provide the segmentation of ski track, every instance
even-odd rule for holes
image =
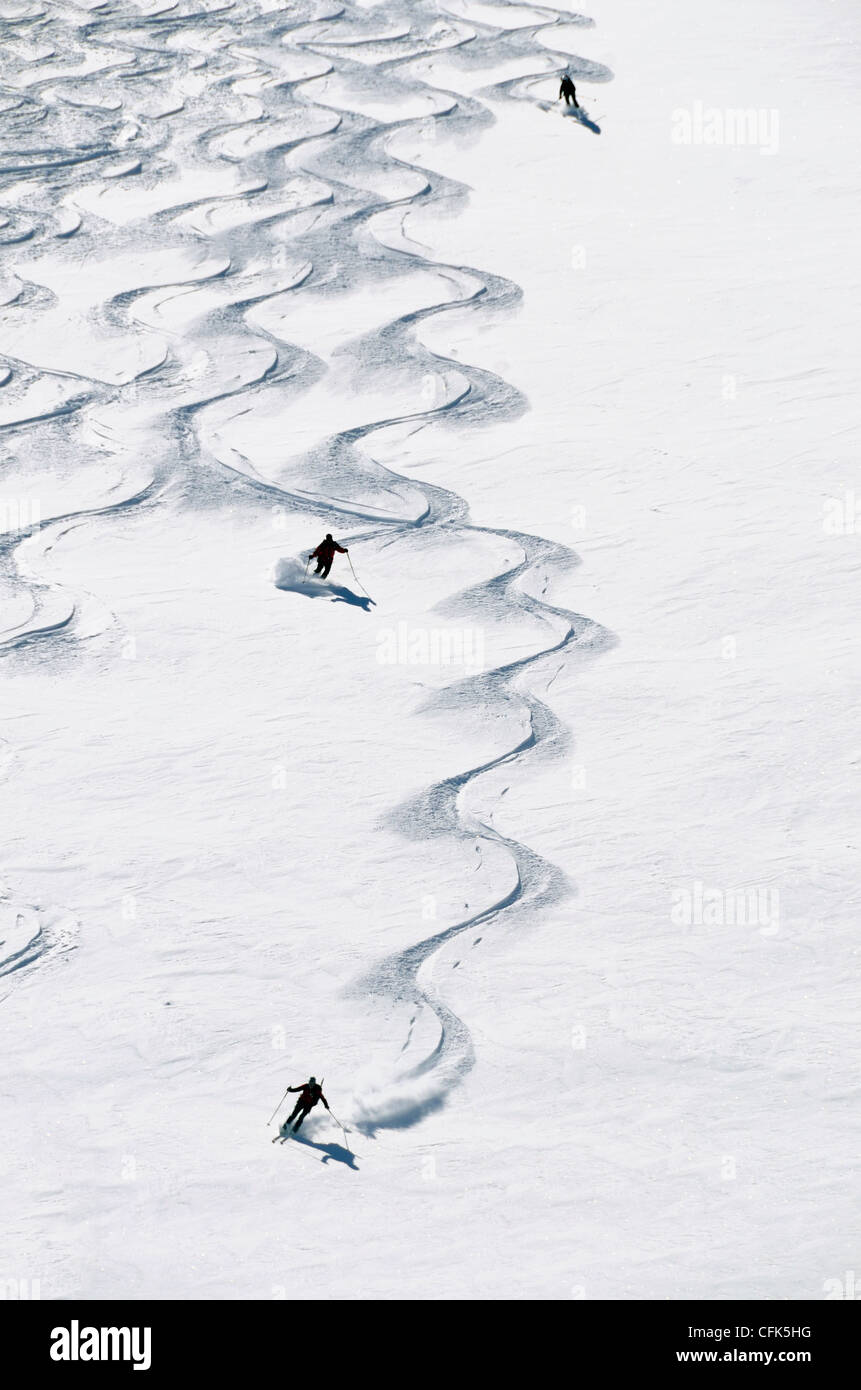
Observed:
[[[456,208],[469,194],[461,184],[389,153],[391,136],[431,120],[469,134],[494,119],[481,100],[429,86],[422,70],[435,51],[467,73],[534,58],[534,72],[493,82],[478,94],[544,106],[563,69],[593,83],[610,80],[609,70],[549,44],[555,28],[592,22],[542,5],[411,2],[372,8],[314,0],[253,10],[240,3],[151,3],[143,10],[109,0],[90,11],[2,0],[0,34],[6,59],[0,93],[0,243],[5,255],[0,294],[10,326],[0,344],[0,428],[7,456],[30,464],[50,455],[69,473],[97,439],[122,472],[124,496],[34,523],[30,538],[0,537],[0,574],[6,584],[30,591],[32,616],[0,637],[0,655],[26,661],[32,648],[88,641],[75,631],[80,600],[41,581],[22,557],[36,532],[53,539],[70,525],[179,497],[189,508],[221,496],[226,481],[329,524],[367,523],[351,540],[385,542],[418,527],[479,534],[458,494],[385,469],[363,447],[376,432],[400,424],[444,419],[462,429],[519,415],[527,404],[513,387],[488,371],[430,353],[416,336],[422,322],[436,314],[502,312],[521,296],[518,286],[474,267],[440,263],[405,235],[403,216],[420,201]],[[463,932],[485,929],[516,908],[520,921],[562,899],[571,888],[556,866],[462,810],[463,791],[490,770],[563,751],[569,734],[546,705],[514,682],[549,656],[589,658],[616,640],[605,628],[530,593],[529,583],[572,568],[573,552],[536,537],[499,529],[522,552],[521,562],[446,603],[449,612],[524,611],[547,624],[553,640],[532,655],[454,684],[430,702],[439,709],[518,705],[528,714],[528,733],[495,759],[437,783],[388,818],[402,834],[421,841],[441,835],[505,848],[516,870],[515,886],[487,907],[381,961],[349,991],[415,1008],[402,1052],[409,1050],[419,1010],[432,1010],[440,1031],[434,1049],[371,1094],[355,1095],[350,1120],[363,1132],[409,1125],[442,1103],[474,1063],[469,1028],[420,976],[437,951]],[[443,384],[444,401],[362,422],[321,438],[291,463],[301,482],[271,477],[220,433],[243,411],[292,411],[331,368],[323,358],[260,322],[266,306],[283,294],[332,296],[397,281],[417,272],[449,287],[448,294],[338,346],[337,358],[361,373],[433,376]],[[42,364],[10,345],[40,313],[61,331],[56,357]],[[95,282],[111,291],[75,310],[44,278],[83,275],[96,257]],[[142,479],[139,444],[124,422],[138,413],[157,431],[165,464]],[[0,965],[3,974],[39,959],[49,943],[41,927],[21,943],[20,915],[14,950]],[[86,336],[82,364],[63,361],[62,325]],[[110,345],[130,342],[141,360],[114,360]],[[191,305],[192,328],[172,330],[171,317]],[[388,105],[392,119],[366,113]],[[203,349],[207,369],[190,368]],[[156,259],[131,273],[139,256]]]

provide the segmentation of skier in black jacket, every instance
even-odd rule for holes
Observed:
[[[559,96],[560,99],[564,97],[566,106],[572,105],[579,110],[579,104],[577,100],[575,85],[570,77],[567,73],[563,75],[560,85]]]
[[[308,560],[317,559],[317,566],[314,573],[326,579],[331,568],[335,552],[348,553],[348,548],[342,547],[334,541],[331,535],[327,533],[326,537],[310,555]]]
[[[298,1086],[288,1088],[288,1093],[294,1093],[299,1092],[299,1098],[290,1117],[281,1128],[289,1132],[295,1118],[296,1122],[292,1129],[293,1134],[297,1132],[309,1112],[321,1101],[329,1111],[328,1103],[316,1078],[312,1076],[309,1081]]]

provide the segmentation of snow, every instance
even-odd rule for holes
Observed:
[[[853,1176],[858,1146],[858,814],[856,720],[860,499],[856,422],[858,13],[848,0],[728,0],[720,6],[594,0],[587,12],[495,3],[117,4],[109,8],[5,5],[0,366],[4,853],[0,865],[0,1000],[4,1020],[3,1279],[39,1280],[43,1298],[554,1299],[814,1298],[858,1263]],[[314,1072],[347,1134],[318,1108],[298,1143],[270,1144],[277,1097]],[[328,581],[302,580],[308,555],[328,530],[345,546]],[[561,118],[557,78],[568,64],[591,125]]]

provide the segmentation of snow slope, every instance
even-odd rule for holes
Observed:
[[[43,1298],[816,1298],[858,1260],[852,1177],[858,1142],[857,751],[853,742],[861,503],[854,519],[858,137],[852,120],[860,22],[849,0],[729,0],[720,6],[595,0],[588,13],[502,3],[130,3],[79,6],[3,0],[1,368],[4,855],[0,864],[5,1210],[2,1279],[39,1279]],[[265,1122],[280,1093],[314,1071],[349,1134],[316,1112],[303,1144],[271,1145]],[[302,582],[307,554],[328,529],[348,547],[327,584]],[[589,116],[572,121],[553,102],[567,64]]]

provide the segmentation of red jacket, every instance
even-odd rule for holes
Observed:
[[[346,553],[346,548],[342,547],[332,540],[324,540],[317,547],[309,558],[317,558],[327,563],[331,564],[335,552]]]
[[[312,1109],[321,1099],[328,1110],[329,1107],[319,1083],[312,1087],[307,1082],[300,1086],[288,1089],[292,1092],[300,1092],[300,1102],[305,1109]]]

